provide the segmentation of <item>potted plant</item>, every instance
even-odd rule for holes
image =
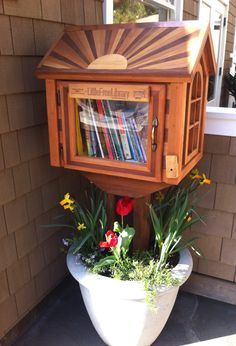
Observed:
[[[190,179],[177,186],[172,186],[163,193],[158,191],[152,204],[148,206],[153,230],[153,238],[149,250],[131,251],[132,240],[135,235],[135,230],[124,222],[124,218],[133,210],[134,202],[130,197],[124,197],[119,199],[116,205],[116,212],[120,218],[120,222],[116,221],[112,230],[107,228],[107,218],[104,198],[94,196],[90,198],[90,206],[86,208],[82,206],[67,193],[60,204],[72,217],[71,223],[61,226],[70,228],[73,233],[72,237],[64,239],[64,243],[69,249],[67,256],[67,264],[70,272],[79,283],[86,308],[94,326],[100,336],[106,344],[114,346],[150,345],[157,338],[164,326],[169,316],[175,301],[179,287],[186,281],[192,271],[192,259],[188,247],[194,248],[193,244],[194,239],[185,240],[184,236],[190,226],[201,220],[191,203],[190,194],[203,184],[209,184],[210,180],[195,170],[190,175]]]

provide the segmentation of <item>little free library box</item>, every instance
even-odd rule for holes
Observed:
[[[98,186],[109,193],[137,197],[144,196],[172,184],[178,184],[183,178],[196,164],[202,156],[204,135],[204,127],[209,75],[214,75],[216,67],[211,35],[209,27],[197,21],[171,22],[67,27],[37,67],[36,76],[46,80],[47,105],[51,164],[80,171]]]

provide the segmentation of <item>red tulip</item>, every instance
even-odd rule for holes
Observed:
[[[116,213],[122,216],[126,216],[127,215],[133,210],[134,206],[134,200],[129,197],[123,197],[118,200],[116,206]]]
[[[99,244],[100,247],[106,248],[115,247],[117,245],[118,241],[118,237],[116,233],[115,234],[112,230],[108,230],[110,231],[106,232],[105,236],[106,238],[106,242],[101,241]]]

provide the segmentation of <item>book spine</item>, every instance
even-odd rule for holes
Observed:
[[[102,130],[104,135],[105,143],[107,148],[108,154],[109,159],[114,159],[114,157],[111,144],[110,142],[109,133],[107,126],[106,120],[105,118],[105,114],[102,102],[101,100],[96,100],[97,104],[98,111],[100,118],[100,119],[102,126]]]
[[[83,145],[81,129],[80,124],[80,113],[79,109],[81,108],[78,103],[79,102],[75,101],[76,117],[76,140],[77,154],[79,155],[83,155],[84,153],[84,149]]]
[[[135,119],[134,117],[132,120],[132,121],[134,132],[138,146],[139,151],[142,158],[142,161],[145,162],[147,161],[146,153],[143,146],[139,133]]]
[[[98,108],[96,100],[91,100],[94,114],[95,119],[98,133],[101,145],[103,151],[104,157],[108,157],[108,151],[107,149],[105,140],[103,130],[104,125],[104,121],[102,122],[100,118],[100,115],[98,111]]]
[[[122,112],[120,112],[126,133],[129,145],[133,160],[136,162],[138,161],[138,159],[134,148],[133,145],[130,134],[128,125],[125,118],[125,114]]]
[[[94,111],[91,100],[89,99],[88,98],[89,111],[91,116],[92,122],[94,128],[94,132],[93,132],[97,141],[100,153],[102,158],[104,158],[104,154],[101,143],[98,131],[97,124],[94,113]]]
[[[106,102],[105,100],[103,101],[102,102],[105,112],[105,116],[107,127],[109,133],[109,137],[112,150],[114,159],[119,160],[119,157],[116,148],[113,136],[112,127],[110,116],[109,109],[108,110]]]
[[[134,128],[133,130],[133,125],[131,119],[128,119],[127,121],[128,125],[129,133],[132,144],[135,154],[136,158],[138,162],[142,162],[143,160],[138,147],[138,143],[136,138]]]
[[[92,153],[91,157],[92,156],[96,157],[97,155],[97,146],[96,139],[94,131],[94,127],[92,121],[90,110],[87,104],[86,109],[86,114],[88,121],[88,127],[91,141]]]
[[[122,150],[120,141],[118,133],[118,128],[117,119],[114,117],[110,108],[109,101],[106,100],[105,102],[106,106],[107,114],[109,117],[111,121],[111,126],[110,128],[113,139],[118,157],[118,160],[120,160],[124,161],[124,156]]]
[[[89,119],[87,113],[86,107],[83,103],[82,107],[82,111],[80,114],[80,121],[82,133],[82,137],[84,138],[86,145],[87,149],[87,153],[90,157],[94,155],[93,150],[91,135],[91,132],[89,123]]]
[[[132,158],[132,157],[131,153],[127,136],[125,129],[125,125],[123,124],[122,119],[120,112],[116,111],[118,112],[115,112],[118,124],[120,137],[121,142],[123,150],[124,158],[127,160],[131,160]]]

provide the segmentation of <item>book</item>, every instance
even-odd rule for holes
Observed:
[[[132,120],[131,119],[127,119],[128,131],[130,138],[130,140],[132,144],[133,150],[135,154],[135,158],[137,162],[141,162],[143,161],[142,156],[138,147],[138,142],[136,138],[135,132],[133,128]]]
[[[138,149],[142,158],[143,163],[144,162],[147,162],[146,152],[145,152],[142,141],[140,137],[136,122],[134,116],[131,120],[133,125],[134,133],[137,143],[138,147]]]
[[[123,151],[124,157],[126,160],[130,160],[132,159],[132,155],[130,149],[129,143],[126,131],[125,130],[125,124],[123,124],[122,118],[120,112],[121,111],[116,111],[115,113],[118,124],[119,131],[121,143]]]
[[[92,101],[92,105],[94,113],[95,120],[98,133],[101,145],[104,154],[104,158],[107,157],[108,157],[108,152],[105,139],[104,136],[103,127],[104,129],[104,121],[105,120],[101,121],[100,116],[98,109],[96,100],[90,100]]]
[[[138,157],[137,157],[135,149],[132,142],[130,133],[128,125],[126,121],[125,114],[124,112],[120,112],[120,113],[124,127],[124,128],[126,132],[127,137],[130,149],[132,155],[132,159],[136,162],[138,161]]]
[[[80,100],[80,118],[80,123],[81,135],[83,142],[85,142],[86,143],[87,153],[88,156],[94,156],[93,148],[92,144],[91,131],[89,123],[88,113],[87,111],[87,107],[84,101]]]
[[[77,154],[80,155],[84,155],[84,148],[83,144],[81,131],[80,124],[80,115],[79,108],[81,108],[78,103],[78,101],[77,99],[75,103],[76,117],[76,142]]]
[[[106,121],[105,114],[102,102],[101,100],[96,100],[98,112],[100,118],[102,130],[104,135],[104,138],[108,154],[109,159],[114,159],[114,153],[113,155],[112,145],[110,141],[109,135],[109,131],[108,130]]]
[[[104,158],[104,154],[101,142],[98,131],[97,124],[95,117],[92,101],[91,99],[88,99],[89,112],[91,116],[92,122],[92,136],[96,137],[91,139],[98,144],[98,149],[100,150],[96,150],[96,156],[101,156],[103,158]],[[100,155],[99,154],[100,151]]]
[[[117,160],[124,160],[123,152],[122,151],[120,142],[117,131],[117,126],[116,124],[110,108],[109,101],[105,100],[102,101],[106,115],[106,120],[109,132],[111,142],[114,154],[114,156],[116,159]]]

